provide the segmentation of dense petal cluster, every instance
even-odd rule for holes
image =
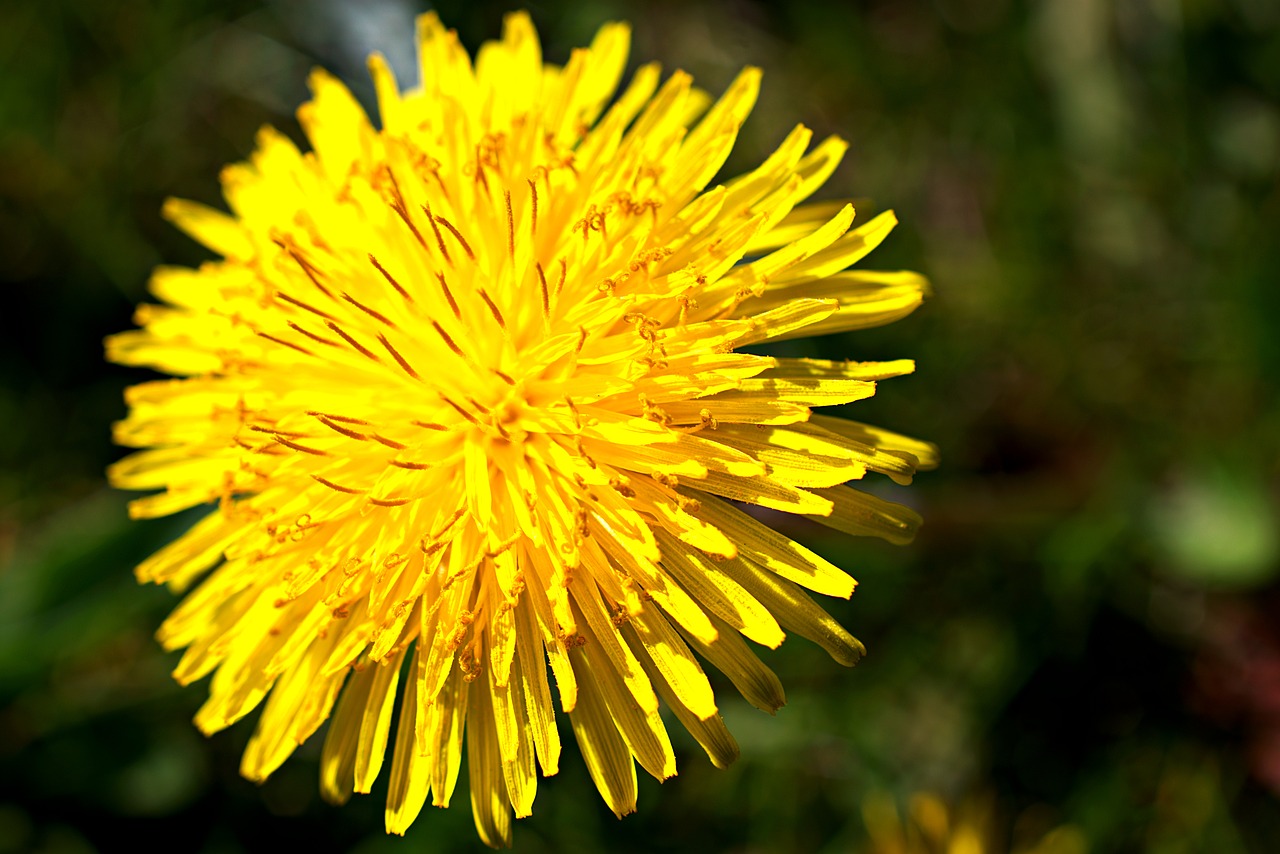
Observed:
[[[474,817],[485,843],[509,843],[511,818],[530,814],[538,774],[555,774],[562,750],[552,702],[558,700],[600,793],[619,816],[635,809],[635,762],[660,779],[676,773],[660,701],[721,766],[737,756],[700,661],[722,670],[752,704],[773,711],[785,701],[780,684],[743,639],[776,648],[789,629],[851,665],[862,648],[801,589],[847,598],[855,583],[843,571],[740,509],[745,504],[804,516],[846,532],[909,540],[919,520],[913,512],[846,486],[871,470],[903,482],[935,460],[930,444],[811,410],[870,397],[878,380],[912,371],[912,362],[852,363],[749,355],[743,346],[885,323],[913,310],[927,287],[918,274],[849,271],[895,224],[886,213],[851,231],[855,211],[845,203],[800,204],[830,176],[846,146],[797,126],[759,169],[710,189],[756,96],[760,72],[747,68],[714,104],[687,76],[644,65],[616,97],[630,42],[626,26],[609,25],[562,67],[545,64],[529,18],[517,13],[473,61],[433,14],[419,20],[421,87],[402,93],[383,59],[370,58],[382,128],[376,129],[345,87],[321,70],[311,76],[314,98],[298,112],[311,152],[267,127],[252,157],[221,175],[230,214],[172,199],[165,215],[221,258],[195,269],[158,268],[136,329],[108,339],[109,358],[177,376],[128,389],[129,416],[115,428],[119,443],[141,449],[110,470],[117,487],[163,490],[131,503],[133,515],[149,518],[212,502],[217,509],[138,568],[139,579],[185,589],[204,576],[158,632],[167,649],[186,649],[174,674],[183,684],[214,674],[197,726],[214,733],[264,705],[241,770],[262,781],[327,720],[321,791],[334,802],[370,789],[390,749],[387,829],[402,834],[426,802],[449,804],[465,749]]]

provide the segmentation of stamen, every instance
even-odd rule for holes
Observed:
[[[597,465],[593,458],[587,452],[581,436],[574,436],[574,444],[577,454],[588,464],[590,468],[595,469]]]
[[[388,438],[376,433],[374,433],[369,436],[376,441],[388,447],[398,450],[403,450],[409,447],[405,444]]]
[[[372,253],[369,253],[368,258],[372,264],[395,290],[407,301],[413,303],[413,298],[398,282],[380,263]]]
[[[371,504],[384,507],[390,507],[401,506],[408,503],[413,499],[408,498],[398,499],[382,499],[369,497],[367,500]]]
[[[470,259],[474,261],[476,256],[467,242],[456,228],[445,218],[441,216],[436,216],[435,220],[446,227],[459,242]]]
[[[403,205],[403,199],[389,204],[392,208],[405,223],[411,231],[415,238],[424,249],[428,249],[427,244]]]
[[[277,442],[287,447],[300,452],[318,456],[329,456],[328,452],[304,446],[286,439],[279,435],[276,435],[272,438]]]
[[[358,308],[375,319],[393,328],[397,328],[394,322],[375,310],[365,305],[344,292],[341,296],[344,300]]]
[[[318,482],[336,491],[348,494],[363,494],[366,490],[344,487],[334,483],[319,475],[312,474],[311,477]]]
[[[383,334],[379,334],[378,339],[389,352],[404,371],[415,380],[421,380],[420,376],[398,351],[392,345]]]
[[[544,318],[549,319],[550,312],[549,309],[549,294],[548,287],[544,272],[540,262],[535,262],[535,268],[539,278],[541,293]]]
[[[450,349],[461,358],[466,359],[468,358],[464,352],[456,344],[440,325],[436,320],[431,320],[432,325]]]
[[[319,419],[324,425],[337,432],[350,438],[358,440],[366,440],[370,438],[369,435],[344,427],[332,420],[335,416],[317,415]],[[358,422],[362,424],[368,422]]]
[[[476,426],[482,426],[480,421],[467,411],[447,397],[442,396],[442,400],[456,411],[467,420]]]
[[[357,341],[351,336],[331,321],[326,324],[331,330],[335,332],[354,348],[370,359],[376,362],[381,361],[377,355]]]
[[[303,335],[325,345],[337,347],[341,345],[337,342],[326,338],[315,333],[311,332],[292,321],[287,321],[288,326]]]
[[[698,303],[691,297],[687,294],[681,294],[678,298],[678,302],[680,306],[678,321],[678,325],[685,326],[689,311],[698,307]]]
[[[514,244],[514,222],[511,195],[510,190],[504,190],[505,201],[506,205],[507,226],[508,248],[509,257],[514,261],[514,255],[515,251]]]
[[[315,417],[348,423],[363,425],[367,425],[371,422],[367,420],[316,411],[307,411],[307,414]]]
[[[624,476],[618,476],[610,479],[609,485],[626,498],[632,498],[636,497],[636,492],[630,485],[629,479]]]
[[[432,535],[433,538],[438,538],[444,535],[466,512],[465,508],[459,507],[444,523],[438,532]]]
[[[496,305],[483,287],[477,289],[479,294],[487,305],[502,330],[506,329],[505,319]]]
[[[528,179],[527,182],[529,186],[531,195],[531,219],[530,234],[531,238],[536,237],[538,210],[538,197],[536,187],[536,182],[532,179]]]
[[[293,259],[317,288],[327,296],[332,298],[332,294],[318,279],[315,268],[303,258],[291,236],[285,235],[281,238],[272,240]]]
[[[439,249],[447,263],[452,267],[452,261],[446,247],[441,233],[436,223],[436,220],[430,209],[429,204],[423,204],[422,209],[426,215],[435,235]]]
[[[498,556],[516,545],[522,536],[521,532],[515,534],[501,542],[496,547],[485,551],[486,556],[491,558]]]
[[[411,470],[426,470],[432,468],[432,464],[397,460],[393,460],[388,463],[396,467]]]
[[[255,334],[272,341],[276,343],[293,349],[306,355],[315,357],[313,353],[299,345],[282,339],[260,331]]]
[[[510,376],[496,367],[493,367],[489,369],[501,379],[509,385],[516,386],[516,381]]]
[[[705,429],[709,429],[714,430],[718,428],[718,423],[707,408],[702,408],[699,414],[701,420],[699,424],[688,427],[676,427],[672,429],[690,435],[700,432]]]
[[[292,438],[310,438],[309,434],[301,432],[286,431],[254,424],[249,427],[251,431],[264,433],[271,435],[281,435]]]
[[[329,320],[337,320],[334,316],[312,306],[282,291],[277,290],[274,295],[283,300],[307,311]]]
[[[461,314],[460,309],[451,291],[442,272],[437,272],[436,275],[445,296],[453,313],[457,319],[461,320]]]
[[[567,394],[563,399],[573,414],[575,425],[578,429],[582,428],[581,416],[579,411],[572,399]]]
[[[426,429],[440,431],[447,431],[450,429],[448,426],[432,422],[427,422],[416,420],[409,422],[416,426]]]

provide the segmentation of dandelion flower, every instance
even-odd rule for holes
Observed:
[[[995,803],[990,796],[968,798],[958,808],[950,808],[942,798],[932,792],[918,792],[911,796],[905,816],[900,816],[893,798],[885,793],[875,793],[864,802],[862,811],[869,838],[869,854],[966,854],[1089,854],[1088,841],[1078,827],[1070,824],[1059,825],[1036,837],[1018,839],[1011,844],[996,819]],[[1016,833],[1016,837],[1029,837],[1027,833]]]
[[[913,362],[852,363],[750,355],[745,346],[875,325],[909,314],[927,287],[919,275],[847,270],[883,240],[896,221],[886,213],[855,229],[849,204],[802,204],[832,173],[847,146],[797,126],[758,169],[708,190],[756,97],[761,73],[747,68],[714,104],[685,74],[643,65],[616,96],[630,41],[627,26],[611,23],[562,67],[544,64],[529,17],[514,13],[473,61],[432,14],[418,23],[421,87],[403,92],[380,55],[369,59],[382,127],[376,129],[346,87],[321,70],[309,78],[314,97],[297,112],[312,151],[265,127],[250,159],[221,173],[229,214],[189,201],[169,200],[164,215],[220,258],[194,269],[158,268],[136,329],[107,339],[108,358],[176,376],[131,387],[116,441],[140,449],[109,471],[119,488],[164,490],[131,502],[133,517],[156,517],[212,502],[216,509],[137,569],[140,580],[193,589],[157,633],[166,649],[185,649],[174,675],[183,684],[213,674],[197,727],[212,734],[263,706],[241,769],[261,782],[328,719],[320,766],[322,794],[339,803],[388,774],[387,831],[403,834],[426,802],[450,804],[465,751],[475,825],[488,845],[510,844],[511,817],[531,814],[538,774],[556,774],[562,747],[552,699],[557,699],[597,788],[619,817],[636,808],[636,764],[661,780],[677,771],[660,701],[721,767],[739,752],[721,720],[702,662],[720,669],[752,704],[772,712],[785,702],[780,683],[745,641],[776,648],[788,630],[822,644],[840,663],[853,664],[863,648],[801,589],[847,598],[855,582],[836,566],[764,524],[743,506],[793,513],[850,533],[907,541],[920,521],[914,512],[846,486],[871,470],[903,482],[935,460],[930,444],[812,410],[870,397],[878,380],[911,372]]]

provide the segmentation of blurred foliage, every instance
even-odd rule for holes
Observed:
[[[917,358],[918,374],[891,382],[850,414],[939,442],[945,466],[885,495],[917,505],[928,522],[917,544],[903,549],[795,530],[862,580],[859,593],[831,610],[869,645],[870,657],[851,674],[800,640],[764,655],[786,682],[790,704],[770,720],[718,686],[725,716],[744,748],[736,766],[718,772],[674,729],[682,773],[668,784],[642,783],[640,813],[617,823],[596,797],[579,759],[542,784],[534,818],[516,824],[520,850],[808,852],[871,850],[864,808],[931,791],[957,808],[981,798],[987,851],[1026,850],[1056,827],[1098,852],[1269,851],[1280,836],[1280,549],[1276,528],[1280,481],[1280,339],[1270,327],[1280,316],[1280,6],[1269,0],[907,0],[770,4],[757,0],[551,0],[530,5],[553,60],[612,18],[635,23],[634,57],[686,68],[715,92],[745,63],[765,68],[765,89],[726,173],[753,165],[798,121],[851,140],[851,153],[826,190],[867,199],[860,214],[893,205],[903,223],[871,265],[923,269],[937,293],[915,317],[880,330],[796,345],[807,355]],[[160,201],[172,194],[217,204],[219,166],[247,155],[263,122],[294,135],[308,67],[329,66],[370,99],[362,57],[377,47],[412,81],[411,2],[50,0],[0,5],[0,281],[0,822],[0,852],[118,850],[155,838],[168,850],[219,852],[279,850],[441,851],[477,848],[464,794],[449,811],[426,811],[404,842],[382,836],[380,793],[335,810],[317,800],[316,739],[259,790],[235,773],[249,724],[203,741],[189,723],[203,689],[178,689],[149,634],[173,602],[167,591],[134,587],[130,567],[191,520],[127,523],[123,497],[105,491],[101,470],[117,456],[106,427],[123,413],[120,389],[146,375],[102,363],[101,337],[126,328],[154,263],[199,263],[203,252],[159,219]],[[439,11],[471,49],[498,32],[505,5],[445,2]]]

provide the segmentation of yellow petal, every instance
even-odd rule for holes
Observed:
[[[738,546],[739,554],[747,557],[778,575],[820,593],[847,598],[853,593],[855,581],[843,571],[819,555],[726,503],[715,499],[707,498],[702,500],[697,515],[726,533]]]
[[[414,749],[416,728],[421,725],[420,717],[423,709],[416,701],[415,679],[407,679],[401,695],[400,708],[385,814],[386,832],[402,835],[416,818],[425,802],[430,782],[429,770],[433,757],[420,754]],[[417,671],[419,655],[416,651],[409,666],[411,675]]]
[[[922,520],[918,513],[909,508],[846,486],[839,486],[814,491],[820,496],[830,501],[833,509],[828,515],[814,515],[809,517],[822,524],[840,531],[857,536],[876,536],[896,544],[906,544],[913,540]]]
[[[470,684],[469,716],[467,738],[468,768],[473,818],[481,840],[491,848],[511,847],[511,812],[504,783],[497,733],[487,683],[482,679]]]
[[[720,570],[716,564],[695,550],[691,550],[664,533],[659,538],[663,551],[663,565],[684,588],[709,611],[746,636],[764,645],[775,648],[781,644],[785,636],[771,614],[745,590]]]
[[[728,677],[746,700],[758,708],[773,714],[786,703],[785,694],[778,678],[750,649],[738,633],[713,614],[711,619],[719,634],[716,640],[708,644],[686,633],[685,636],[692,648]]]
[[[608,806],[618,818],[635,811],[637,795],[637,781],[631,752],[620,733],[603,697],[592,680],[584,679],[579,682],[578,702],[569,718],[581,754],[593,781]],[[580,649],[569,652],[577,667],[585,667]]]

